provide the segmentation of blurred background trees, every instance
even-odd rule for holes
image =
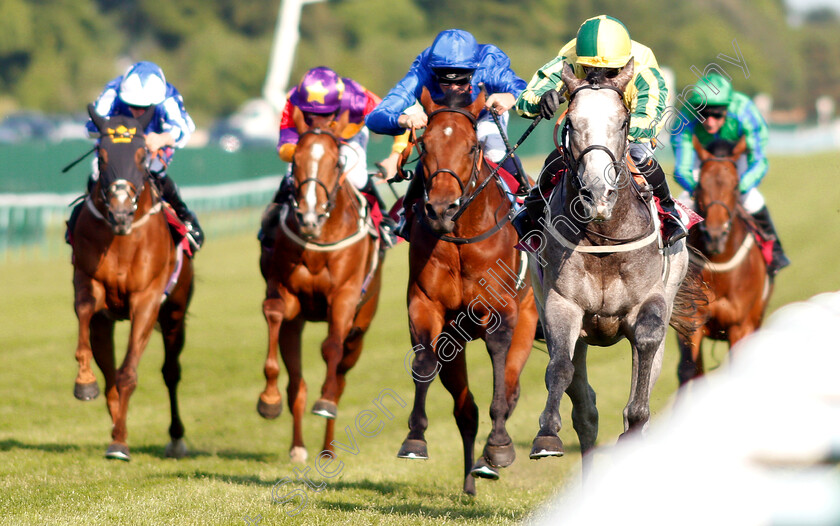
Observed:
[[[459,26],[472,32],[480,42],[494,43],[511,56],[514,70],[526,80],[568,41],[585,18],[606,12],[623,20],[633,38],[653,48],[660,63],[674,72],[678,89],[696,80],[689,67],[703,68],[721,53],[734,57],[732,41],[736,39],[749,67],[750,77],[745,79],[735,67],[727,68],[736,80],[736,88],[753,96],[761,91],[772,96],[774,108],[814,112],[814,99],[825,94],[840,103],[840,22],[835,12],[826,9],[792,14],[782,0],[702,0],[686,2],[651,2],[639,0],[523,0],[515,3],[504,0],[333,0],[304,7],[301,34],[290,83],[294,83],[309,66],[328,65],[382,95],[405,73],[414,57],[443,29]],[[0,115],[24,108],[53,112],[79,112],[97,96],[102,86],[136,60],[155,60],[184,95],[189,110],[200,125],[231,112],[248,99],[261,96],[280,0],[249,2],[225,0],[1,0],[0,5]]]

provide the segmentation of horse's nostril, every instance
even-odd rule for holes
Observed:
[[[437,214],[433,206],[432,205],[427,203],[425,206],[426,214],[429,219],[433,219],[433,220],[437,218]]]

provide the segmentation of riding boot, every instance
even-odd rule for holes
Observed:
[[[547,157],[541,170],[537,185],[534,186],[524,200],[523,205],[511,221],[521,240],[529,232],[538,229],[538,222],[545,212],[545,197],[549,195],[555,186],[562,180],[565,167],[561,153],[554,149]]]
[[[281,208],[284,203],[293,202],[295,191],[294,179],[289,175],[282,177],[279,187],[271,201],[267,206],[262,215],[260,228],[257,237],[261,244],[265,248],[271,248],[274,243],[274,232],[279,223],[279,213]]]
[[[414,204],[422,198],[423,186],[421,170],[418,166],[417,172],[410,181],[403,199],[403,209],[400,215],[400,219],[395,228],[394,233],[407,241],[409,241]]]
[[[163,174],[157,176],[157,181],[163,198],[172,208],[175,212],[178,218],[184,225],[187,231],[186,235],[195,253],[203,246],[204,239],[204,234],[201,228],[196,215],[188,208],[181,198],[177,186],[171,178]]]
[[[770,216],[768,208],[764,206],[752,216],[761,232],[762,236],[773,242],[772,259],[767,270],[771,278],[775,276],[780,270],[790,264],[790,260],[785,254]]]
[[[663,238],[665,246],[670,246],[688,235],[688,232],[681,220],[674,201],[671,195],[663,170],[657,161],[652,156],[647,166],[639,167],[642,174],[653,189],[653,193],[659,200],[659,204],[661,209],[664,214],[661,218],[663,229]]]
[[[379,206],[382,218],[380,223],[379,232],[381,239],[386,248],[392,248],[397,242],[395,231],[397,224],[390,216],[387,211],[387,207],[372,178],[369,177],[364,187],[359,190],[363,193],[369,195],[376,201]]]

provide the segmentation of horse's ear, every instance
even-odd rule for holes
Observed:
[[[97,113],[93,104],[89,104],[87,107],[89,116],[94,123],[97,129],[101,131],[105,126],[106,122],[106,118],[102,116]]]
[[[338,115],[336,119],[333,122],[330,127],[334,134],[340,137],[345,128],[349,125],[349,109],[348,109]]]
[[[467,109],[477,118],[478,116],[484,108],[487,97],[487,93],[485,85],[482,83],[479,95],[470,105]]]
[[[147,108],[145,112],[137,119],[141,131],[145,131],[146,128],[155,116],[156,108],[155,104]]]
[[[617,76],[612,79],[613,85],[623,92],[633,77],[634,73],[634,57],[631,56],[627,63],[626,63]]]
[[[425,86],[424,86],[421,93],[420,102],[423,107],[426,114],[430,114],[440,106],[432,100],[431,94]]]
[[[747,148],[746,141],[746,136],[742,136],[738,143],[734,147],[732,151],[732,155],[733,159],[737,159],[745,152]]]
[[[308,131],[309,127],[306,123],[303,113],[297,106],[293,106],[292,113],[292,119],[295,125],[296,130],[299,135],[304,133],[304,132]]]
[[[704,161],[708,159],[714,157],[700,142],[696,135],[692,139],[693,146],[697,154],[701,161]]]
[[[577,78],[571,65],[566,62],[563,66],[561,74],[561,78],[570,93],[574,92],[584,81]]]

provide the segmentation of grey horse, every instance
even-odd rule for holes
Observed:
[[[622,95],[633,74],[633,58],[613,77],[576,78],[570,66],[565,66],[561,76],[571,95],[563,134],[565,160],[568,171],[549,199],[546,216],[540,220],[543,230],[530,233],[541,239],[541,249],[529,253],[531,273],[550,358],[545,377],[548,395],[530,457],[563,456],[563,445],[558,435],[561,426],[559,403],[565,391],[573,403],[572,420],[580,441],[586,471],[597,435],[598,419],[594,392],[587,379],[586,358],[588,345],[609,346],[627,337],[632,346],[632,380],[629,401],[624,410],[624,434],[645,429],[650,417],[649,401],[651,390],[660,372],[667,330],[677,294],[688,268],[688,255],[683,239],[670,247],[662,247],[658,218],[650,202],[632,181],[625,159],[630,116]]]

